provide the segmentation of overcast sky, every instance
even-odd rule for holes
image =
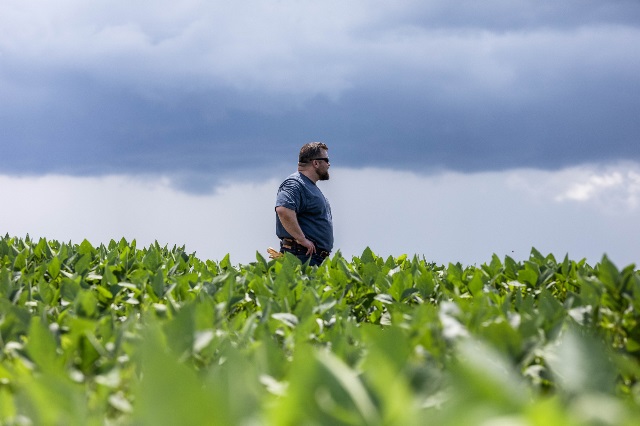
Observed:
[[[273,201],[278,182],[293,170],[300,145],[317,139],[329,144],[334,174],[325,187],[336,213],[336,241],[356,254],[365,244],[391,252],[417,252],[478,262],[490,250],[502,255],[538,244],[555,251],[614,252],[625,262],[640,262],[640,252],[629,235],[638,236],[638,170],[640,150],[640,3],[636,0],[474,0],[341,1],[267,0],[223,1],[3,0],[0,4],[0,194],[3,198],[42,193],[55,194],[62,181],[68,197],[98,200],[100,191],[111,194],[103,209],[145,210],[131,230],[119,223],[98,231],[92,218],[81,228],[68,229],[61,222],[4,211],[0,232],[39,232],[66,240],[66,236],[135,234],[143,240],[163,235],[216,256],[227,247],[244,260],[249,254],[227,241],[207,248],[186,229],[170,236],[157,230],[170,221],[161,215],[180,216],[180,202],[208,210],[195,224],[202,240],[213,240],[207,224],[229,222],[225,229],[243,230],[242,220],[272,229]],[[527,233],[495,245],[485,239],[488,229],[501,223],[515,228],[545,217],[547,232]],[[145,219],[154,197],[177,205],[164,205],[153,212],[153,227]],[[233,195],[234,213],[228,216],[224,194]],[[250,249],[260,248],[268,240],[264,235]],[[54,203],[65,215],[74,216],[74,212]],[[495,229],[494,236],[516,231]],[[362,220],[365,205],[370,219]],[[102,207],[93,206],[97,218]]]

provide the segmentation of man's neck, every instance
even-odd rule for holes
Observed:
[[[319,179],[317,175],[314,170],[299,168],[298,171],[302,174],[309,178],[315,185]]]

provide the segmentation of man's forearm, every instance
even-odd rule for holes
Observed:
[[[297,243],[307,248],[307,255],[310,255],[316,252],[316,248],[314,243],[307,239],[299,225],[296,212],[285,207],[277,206],[276,212],[285,230],[295,239]]]
[[[285,229],[296,241],[301,242],[306,238],[298,222],[296,212],[290,209],[283,207],[277,207],[276,212],[282,224]]]

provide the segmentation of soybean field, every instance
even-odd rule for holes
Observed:
[[[436,264],[423,257],[402,255],[383,258],[366,248],[361,255],[347,260],[338,251],[318,267],[309,267],[290,255],[270,260],[257,251],[255,263],[235,266],[228,255],[220,260],[201,259],[181,247],[153,244],[145,248],[124,239],[97,246],[87,241],[76,243],[6,236],[0,239],[0,425],[287,425],[636,425],[640,416],[640,273],[634,265],[617,265],[605,256],[596,264],[532,251],[525,262],[495,255],[482,265]]]

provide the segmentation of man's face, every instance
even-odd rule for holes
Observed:
[[[315,170],[318,176],[319,180],[329,180],[330,177],[329,172],[330,164],[328,161],[320,160],[315,160],[316,166]],[[326,150],[322,150],[321,157],[328,158],[328,154]]]

